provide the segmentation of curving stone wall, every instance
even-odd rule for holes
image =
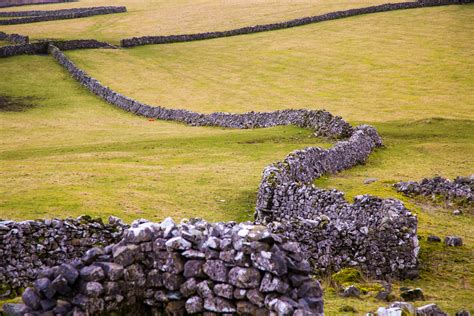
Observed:
[[[52,11],[25,11],[25,14],[30,14],[33,16],[21,17],[17,18],[0,20],[0,25],[10,25],[31,23],[49,21],[56,20],[73,19],[92,16],[126,12],[126,7],[120,6],[116,7],[110,6],[108,7],[99,7],[85,8],[71,9]],[[10,14],[6,12],[2,12],[2,14]]]
[[[453,180],[451,180],[437,176],[432,178],[425,178],[418,182],[411,181],[405,182],[399,182],[394,185],[397,191],[412,197],[421,195],[430,198],[435,201],[443,201],[469,207],[474,207],[474,174],[467,177],[458,177]]]
[[[16,222],[10,221],[0,221],[0,297],[10,296],[36,279],[38,271],[44,268],[61,264],[82,256],[90,247],[107,245],[117,242],[121,239],[123,232],[128,226],[118,219],[111,217],[106,225],[99,219],[92,219],[86,215],[75,219],[58,220],[59,219]]]
[[[69,2],[75,2],[79,0],[3,0],[0,4],[0,8],[29,5],[44,4],[60,3]]]
[[[126,97],[104,86],[81,70],[58,49],[51,45],[49,50],[52,55],[72,76],[89,90],[108,102],[128,111],[147,117],[183,122],[191,125],[228,127],[233,128],[250,128],[292,124],[298,126],[312,129],[316,134],[336,138],[346,138],[327,150],[315,147],[293,152],[283,162],[279,162],[265,168],[258,193],[255,217],[257,222],[267,224],[278,221],[283,225],[302,228],[292,232],[308,251],[314,263],[315,267],[323,271],[340,269],[345,266],[359,266],[365,273],[379,277],[415,277],[416,273],[418,242],[416,238],[417,218],[406,209],[401,202],[368,197],[361,203],[350,204],[344,201],[340,192],[315,189],[312,182],[324,174],[335,173],[365,162],[372,151],[382,145],[382,140],[374,128],[370,126],[351,127],[347,122],[324,111],[289,110],[266,113],[251,112],[242,114],[217,113],[209,114],[201,114],[184,110],[176,110],[150,106]],[[317,222],[322,215],[328,223],[322,229],[316,230],[300,225],[301,221],[308,223]],[[341,247],[341,237],[347,240],[348,247]],[[324,253],[326,259],[320,261],[319,256]],[[341,233],[335,233],[332,229],[336,229]],[[374,258],[380,259],[368,261]]]
[[[130,47],[142,45],[161,44],[193,41],[240,35],[276,30],[294,27],[331,20],[366,14],[389,11],[424,7],[445,5],[458,4],[473,2],[474,0],[420,0],[422,1],[395,3],[390,3],[354,9],[333,12],[321,15],[301,18],[283,22],[245,27],[226,31],[210,32],[201,33],[163,36],[149,36],[128,38],[121,41],[121,47]]]
[[[280,235],[270,233],[265,227],[246,223],[237,224],[233,222],[212,224],[196,219],[177,225],[169,218],[160,223],[137,221],[119,243],[89,250],[83,257],[69,264],[63,264],[43,271],[32,287],[26,289],[22,296],[25,305],[5,304],[4,309],[7,315],[18,315],[47,312],[51,314],[102,315],[117,312],[128,315],[155,315],[164,310],[167,315],[179,315],[201,313],[252,315],[266,315],[270,313],[281,315],[323,315],[322,289],[319,283],[310,277],[311,267],[303,257],[298,243],[288,240]]]
[[[336,271],[344,267],[357,266],[366,274],[379,278],[390,276],[400,278],[414,278],[417,274],[417,258],[419,247],[417,237],[417,219],[399,200],[377,198],[369,196],[358,196],[352,205],[344,199],[344,194],[336,190],[324,190],[316,188],[312,182],[324,174],[337,172],[365,162],[374,148],[382,145],[381,138],[372,126],[358,126],[348,140],[339,142],[333,147],[327,150],[319,148],[309,148],[291,153],[284,161],[275,163],[265,168],[258,192],[256,212],[256,222],[271,226],[272,230],[280,232],[292,239],[300,241],[315,268],[321,272]]]

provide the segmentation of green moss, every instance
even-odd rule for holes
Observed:
[[[361,272],[358,270],[354,268],[345,268],[343,269],[342,269],[338,272],[332,275],[332,279],[340,285],[344,286],[345,285],[349,283],[353,284],[354,283],[359,283],[363,281],[363,277]]]
[[[344,312],[357,313],[357,310],[352,306],[348,305],[344,305],[339,308],[339,312]]]

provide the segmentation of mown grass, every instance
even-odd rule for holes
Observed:
[[[466,5],[401,11],[364,16],[273,32],[200,42],[143,47],[127,50],[95,50],[67,52],[76,63],[112,88],[145,102],[206,112],[219,111],[239,112],[288,108],[325,108],[357,124],[367,123],[375,125],[384,139],[386,147],[375,152],[365,165],[315,181],[320,186],[344,190],[348,199],[363,193],[399,198],[418,215],[421,241],[421,279],[394,283],[395,295],[400,286],[421,286],[428,300],[417,305],[435,302],[451,314],[462,308],[474,310],[472,298],[474,274],[474,223],[471,215],[453,216],[450,209],[418,203],[395,192],[391,186],[395,181],[421,178],[437,174],[448,177],[471,174],[474,169],[474,44],[472,40],[474,5]],[[19,219],[87,214],[105,216],[112,214],[131,220],[140,217],[159,220],[165,216],[182,217],[201,216],[211,220],[243,220],[251,218],[255,195],[263,166],[283,158],[290,150],[323,142],[309,137],[310,132],[290,127],[245,131],[186,127],[179,124],[141,119],[115,109],[96,98],[80,87],[48,57],[24,56],[0,61],[0,94],[35,98],[39,105],[22,113],[0,113],[0,217]],[[356,307],[362,313],[387,304],[373,299],[343,299],[326,287],[325,308],[327,314],[338,314],[339,307],[346,304]],[[441,244],[431,244],[426,241],[428,234],[461,236],[466,244],[459,248],[448,248]],[[366,178],[377,178],[376,182],[364,185]],[[67,29],[64,36],[83,31]]]
[[[28,34],[32,39],[48,38],[65,39],[92,38],[117,43],[123,38],[136,36],[177,34],[231,29],[251,25],[278,22],[305,16],[321,14],[338,10],[367,6],[389,2],[401,2],[401,0],[390,1],[384,0],[350,0],[334,1],[312,0],[242,0],[220,1],[207,0],[151,1],[121,0],[82,0],[78,2],[37,6],[25,6],[7,9],[4,11],[35,10],[51,10],[78,7],[86,7],[104,5],[126,5],[128,13],[91,17],[72,20],[54,21],[12,26],[0,26],[0,31]]]

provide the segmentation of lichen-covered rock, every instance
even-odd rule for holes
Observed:
[[[52,311],[59,314],[83,315],[119,311],[132,311],[136,314],[152,314],[161,311],[170,314],[197,313],[242,314],[323,315],[322,290],[320,284],[314,280],[301,268],[295,270],[290,267],[305,266],[300,246],[295,242],[250,223],[238,224],[234,222],[210,224],[202,220],[193,219],[178,226],[169,219],[160,224],[138,221],[132,224],[131,232],[126,230],[123,239],[105,250],[95,250],[86,256],[87,260],[61,265],[45,270],[35,282],[33,287],[27,288],[23,295],[24,304],[6,307],[11,315],[17,315],[27,310],[35,314]],[[227,262],[220,260],[221,254],[232,250],[248,255],[248,266],[240,266],[242,259]],[[183,233],[196,242],[189,242],[191,247],[182,247],[182,240],[175,237],[182,237]],[[251,249],[262,249],[257,256],[251,259]],[[203,258],[198,254],[203,248],[207,249]]]

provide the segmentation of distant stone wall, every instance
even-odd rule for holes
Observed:
[[[66,41],[41,41],[27,44],[6,46],[0,47],[0,58],[8,57],[26,54],[48,54],[48,45],[53,44],[57,47],[59,47],[63,50],[87,49],[108,48],[115,49],[116,47],[107,43],[94,40],[70,40]]]
[[[111,6],[109,7],[84,8],[52,11],[43,11],[42,15],[36,16],[31,16],[0,20],[0,25],[10,25],[31,23],[49,21],[56,20],[73,19],[93,16],[98,15],[102,15],[109,14],[126,12],[126,7],[113,7]]]
[[[415,8],[434,6],[457,4],[473,2],[474,0],[420,0],[422,1],[395,3],[390,3],[361,8],[351,9],[333,12],[321,15],[301,18],[283,22],[245,27],[226,31],[208,32],[203,33],[161,36],[149,36],[128,38],[121,41],[121,47],[130,47],[142,45],[159,44],[194,41],[255,33],[283,29],[310,24],[365,14]]]
[[[328,112],[324,111],[302,110],[285,110],[265,113],[255,112],[251,112],[240,114],[220,113],[202,114],[186,110],[176,109],[169,109],[157,106],[151,106],[144,104],[115,92],[87,74],[86,72],[78,68],[63,52],[53,45],[50,45],[50,53],[73,77],[86,88],[106,101],[120,108],[145,117],[176,121],[195,126],[215,126],[244,129],[251,128],[262,128],[283,125],[294,125],[311,129],[318,135],[335,138],[342,138],[346,137],[352,133],[352,127],[340,117],[334,116]]]
[[[411,197],[418,196],[424,196],[438,202],[443,202],[452,203],[456,205],[470,207],[474,207],[474,174],[468,177],[458,177],[453,180],[451,180],[441,177],[425,178],[418,182],[412,181],[404,182],[400,182],[394,185],[397,191]]]
[[[0,17],[26,17],[33,16],[37,17],[46,16],[53,16],[65,14],[74,14],[88,11],[93,10],[99,10],[104,9],[115,8],[116,7],[101,6],[95,7],[73,8],[69,9],[51,10],[40,10],[18,11],[0,11]]]
[[[121,241],[103,248],[92,248],[83,257],[68,264],[64,264],[42,271],[32,287],[26,289],[22,296],[25,305],[5,304],[3,308],[7,315],[39,314],[43,312],[65,315],[71,312],[75,315],[108,315],[114,312],[125,315],[157,315],[164,311],[168,315],[179,315],[205,313],[252,315],[323,315],[322,289],[318,281],[311,278],[311,266],[303,257],[298,243],[291,241],[280,235],[271,233],[264,227],[246,223],[236,224],[235,222],[210,224],[202,220],[193,220],[177,225],[169,218],[160,223],[136,222],[125,234]]]
[[[117,219],[111,218],[109,222],[105,224],[100,220],[94,220],[86,216],[75,219],[58,220],[59,219],[16,222],[10,221],[0,221],[0,298],[14,294],[19,289],[28,286],[37,278],[37,274],[41,269],[65,263],[82,256],[86,251],[95,246],[103,246],[117,242],[122,238],[123,230],[129,227]]]
[[[27,44],[29,41],[29,37],[27,36],[22,35],[14,33],[12,34],[7,34],[3,32],[0,32],[0,40],[6,41],[17,44]]]
[[[47,4],[60,3],[71,2],[75,2],[79,0],[3,0],[0,4],[0,8],[8,7],[21,6],[28,5]]]

